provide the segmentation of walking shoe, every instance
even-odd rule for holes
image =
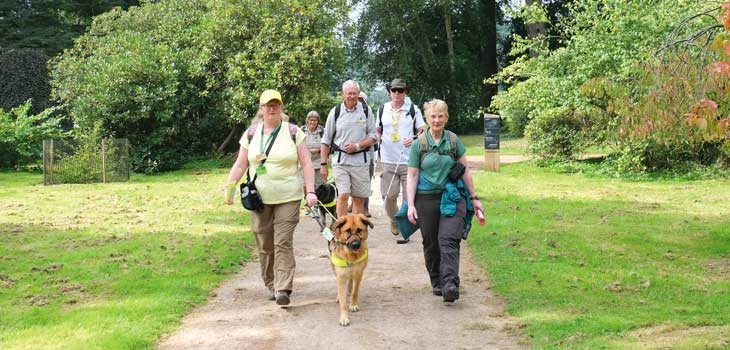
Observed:
[[[440,286],[434,286],[432,290],[433,295],[437,296],[441,296],[443,295],[442,290]]]
[[[273,289],[271,289],[267,288],[267,292],[268,294],[267,299],[271,301],[272,301],[276,300],[275,293]]]
[[[454,286],[455,285],[446,286],[443,292],[443,298],[444,302],[453,302],[458,299],[459,299],[459,292],[458,287]]]
[[[395,236],[401,235],[400,234],[399,229],[396,223],[395,222],[391,222],[391,233]]]
[[[288,291],[280,290],[282,291],[277,291],[275,295],[276,304],[279,305],[284,306],[290,304],[289,293]]]

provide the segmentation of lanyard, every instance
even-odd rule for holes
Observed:
[[[396,133],[398,130],[398,125],[400,117],[400,110],[401,112],[403,105],[400,109],[396,110],[391,107],[391,117],[393,125],[393,127]]]
[[[267,146],[271,141],[272,143],[272,137],[277,134],[280,129],[282,123],[280,120],[280,122],[276,128],[270,133],[266,143]],[[262,128],[260,142],[260,153],[264,153],[264,149],[263,134],[265,126],[264,126],[262,122]]]

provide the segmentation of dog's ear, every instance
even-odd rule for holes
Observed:
[[[363,214],[358,214],[359,216],[359,220],[364,224],[370,227],[370,228],[374,228],[374,226],[367,216],[366,216]]]
[[[343,217],[338,218],[336,222],[335,221],[334,229],[336,230],[340,230],[347,222],[347,216],[343,216]]]

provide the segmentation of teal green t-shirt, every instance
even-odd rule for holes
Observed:
[[[417,193],[423,194],[434,193],[441,193],[447,181],[448,174],[455,161],[456,161],[465,154],[466,150],[462,142],[457,137],[456,142],[455,160],[451,156],[451,146],[450,137],[448,134],[452,132],[446,129],[438,144],[434,144],[434,141],[428,129],[425,133],[427,141],[428,149],[421,164],[421,146],[420,142],[415,142],[411,145],[408,166],[420,169],[417,189]]]

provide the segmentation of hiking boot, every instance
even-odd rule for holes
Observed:
[[[458,287],[454,286],[455,285],[446,286],[443,292],[443,298],[444,302],[453,302],[458,299],[459,299],[459,292]]]
[[[400,235],[399,229],[396,223],[395,222],[391,222],[390,226],[391,232],[394,236],[396,236]]]
[[[284,306],[289,304],[290,302],[289,296],[290,292],[288,291],[280,290],[275,293],[275,298],[277,306],[278,305]]]

